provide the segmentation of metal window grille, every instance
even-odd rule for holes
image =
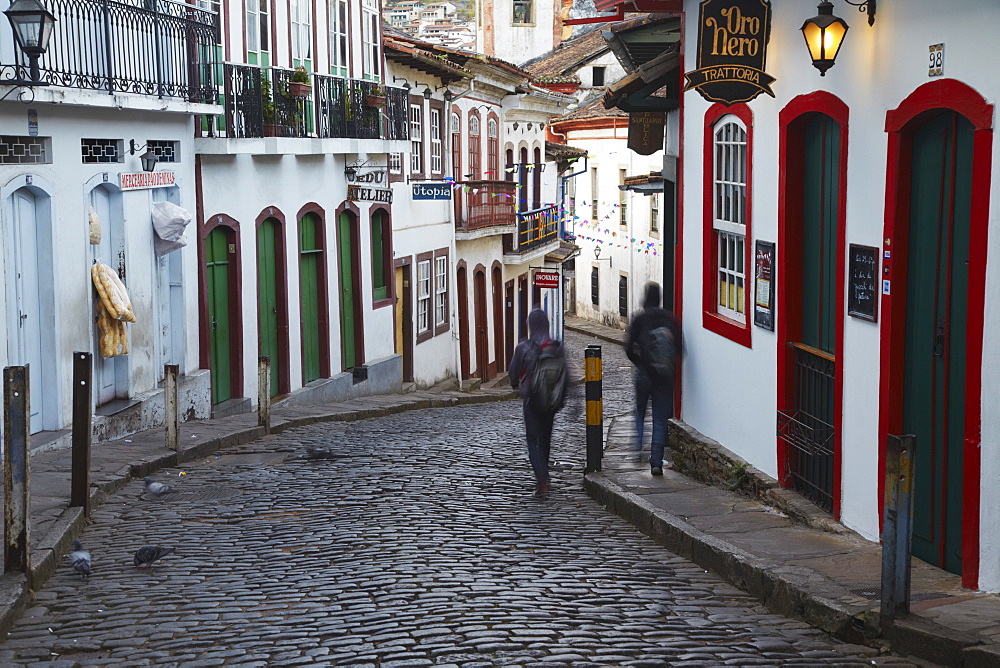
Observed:
[[[591,295],[592,303],[595,307],[599,306],[599,267],[592,267],[591,280]]]
[[[745,284],[745,250],[747,174],[747,137],[745,129],[735,117],[727,116],[720,121],[714,135],[714,201],[713,224],[717,251],[716,258],[719,294],[717,308],[720,314],[741,321],[745,320],[744,296]]]
[[[624,318],[628,317],[628,278],[625,276],[620,276],[619,279],[618,293],[619,309],[619,315]]]
[[[81,141],[81,154],[83,163],[117,163],[123,161],[123,140],[119,139],[95,139],[83,138]]]
[[[44,137],[0,135],[0,164],[51,164],[51,138]]]
[[[427,331],[429,327],[430,285],[431,280],[430,267],[430,260],[418,262],[417,267],[417,331],[422,332]]]
[[[173,163],[178,161],[179,157],[179,142],[167,140],[146,140],[146,147],[150,150],[157,156],[158,162],[164,162]]]
[[[447,272],[447,256],[435,258],[435,325],[443,325],[447,320],[447,313],[446,309],[447,303],[448,279]]]

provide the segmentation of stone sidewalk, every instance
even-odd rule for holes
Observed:
[[[5,634],[31,600],[31,591],[41,587],[70,550],[73,540],[81,535],[86,519],[80,507],[69,507],[72,452],[67,448],[46,451],[39,447],[39,453],[30,455],[29,573],[6,573],[0,577],[0,634]],[[180,428],[180,452],[166,448],[163,428],[138,433],[123,439],[92,445],[90,499],[93,508],[132,481],[162,469],[205,457],[221,449],[254,441],[265,435],[264,428],[258,425],[257,412],[220,418],[183,423]],[[405,411],[507,400],[517,395],[499,379],[469,392],[455,391],[453,383],[444,383],[426,390],[402,394],[371,396],[322,405],[287,407],[275,404],[271,412],[271,433],[320,422],[361,420]]]
[[[613,420],[607,431],[602,471],[585,476],[584,486],[591,497],[676,553],[716,573],[756,597],[777,613],[799,618],[850,642],[889,647],[897,653],[942,665],[974,667],[1000,666],[1000,597],[961,588],[960,577],[912,559],[911,614],[896,620],[887,638],[879,634],[881,548],[844,527],[794,492],[783,490],[772,480],[762,483],[767,493],[756,498],[698,481],[710,477],[692,467],[719,456],[745,465],[739,458],[676,419],[671,426],[671,465],[661,478],[650,476],[648,464],[637,461],[637,453],[631,449],[633,436],[630,420]],[[624,332],[567,315],[565,327],[620,345]],[[713,452],[692,456],[692,448]],[[750,469],[756,479],[767,477]]]

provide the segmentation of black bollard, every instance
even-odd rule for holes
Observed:
[[[585,388],[586,410],[586,436],[587,458],[585,473],[601,471],[601,463],[603,452],[603,409],[602,386],[602,353],[600,345],[592,344],[585,349]]]
[[[83,507],[85,516],[90,516],[90,476],[92,425],[92,353],[76,351],[73,355],[73,382],[72,403],[73,407],[71,489],[70,507]]]

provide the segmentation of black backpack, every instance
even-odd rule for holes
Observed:
[[[532,345],[537,351],[536,358],[532,372],[527,400],[530,406],[537,412],[553,414],[562,409],[565,401],[567,382],[567,371],[565,358],[562,353],[561,344],[556,341],[548,341],[540,347],[532,341]]]
[[[678,349],[675,334],[670,326],[661,326],[648,331],[642,338],[642,345],[641,354],[644,367],[654,378],[665,380],[673,378]]]

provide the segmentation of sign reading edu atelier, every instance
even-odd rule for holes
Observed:
[[[705,0],[700,4],[697,61],[697,69],[685,74],[686,81],[685,91],[695,89],[707,100],[729,105],[752,100],[762,92],[775,96],[770,86],[776,79],[764,72],[767,46],[769,40],[771,8],[769,0]]]
[[[368,201],[388,203],[392,203],[392,190],[373,188],[349,184],[347,190],[347,199],[350,201]]]

